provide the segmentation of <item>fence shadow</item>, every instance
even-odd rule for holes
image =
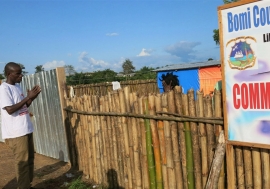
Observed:
[[[107,179],[108,185],[108,189],[124,189],[124,187],[119,186],[117,172],[113,169],[109,169],[107,172]]]

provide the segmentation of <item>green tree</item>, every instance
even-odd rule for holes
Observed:
[[[219,29],[214,29],[213,31],[214,33],[213,38],[217,46],[218,45],[220,44],[219,37]]]
[[[66,81],[67,85],[77,85],[84,84],[88,84],[89,78],[90,77],[85,74],[81,72],[82,73],[77,73],[77,72],[74,74],[66,77]]]
[[[76,73],[72,75],[70,75],[66,77],[67,83],[67,85],[71,85],[88,84],[105,82],[111,82],[117,80],[119,80],[119,78],[116,78],[117,73],[112,70],[108,69],[101,71],[97,71],[90,73]]]
[[[44,71],[44,69],[42,65],[39,65],[35,67],[36,71],[35,69],[35,73],[38,73]]]
[[[135,67],[133,65],[132,61],[128,59],[127,59],[123,62],[122,66],[123,70],[123,72],[125,75],[128,74],[133,73],[135,71]]]
[[[0,74],[0,80],[5,79],[4,74]]]
[[[224,4],[226,4],[239,1],[240,0],[223,0]]]
[[[116,80],[116,77],[117,73],[110,69],[105,69],[107,70],[93,72],[91,75],[91,79],[92,78],[90,82],[93,83],[108,82],[110,82]]]
[[[132,80],[138,80],[151,79],[155,79],[156,77],[156,73],[151,70],[154,70],[154,68],[145,66],[143,67],[139,70],[135,72],[135,74],[132,78]]]
[[[74,70],[74,66],[70,65],[65,65],[65,71],[68,76],[69,76],[76,73],[75,68]]]
[[[219,29],[214,29],[213,32],[214,33],[213,36],[213,40],[215,41],[216,45],[219,45],[220,43],[219,33]],[[226,4],[239,1],[240,0],[223,0],[224,4]]]
[[[22,74],[25,75],[29,72],[25,71],[25,66],[23,64],[19,63],[16,64],[19,64],[22,70]]]

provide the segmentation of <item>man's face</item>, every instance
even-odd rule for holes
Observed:
[[[15,66],[17,67],[13,67],[13,68],[10,72],[8,76],[10,80],[11,81],[15,83],[20,83],[22,80],[23,75],[22,74],[22,70],[20,66]]]
[[[164,92],[169,92],[172,88],[171,84],[172,82],[171,80],[169,86],[163,79],[162,83]]]

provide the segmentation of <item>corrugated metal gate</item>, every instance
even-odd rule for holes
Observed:
[[[23,77],[23,81],[21,82],[21,86],[25,94],[26,94],[27,89],[31,89],[34,85],[40,85],[42,92],[38,97],[32,104],[28,110],[33,114],[32,120],[34,127],[34,137],[35,149],[37,153],[54,158],[67,162],[69,161],[68,148],[64,123],[63,124],[63,119],[60,100],[59,89],[57,79],[57,73],[56,69],[48,71],[25,76]],[[1,141],[3,141],[1,137]]]

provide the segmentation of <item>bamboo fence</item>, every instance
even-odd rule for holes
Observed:
[[[219,134],[223,129],[222,106],[222,100],[220,91],[215,91],[213,97],[206,95],[199,91],[196,92],[197,100],[194,99],[194,90],[189,90],[187,94],[182,94],[181,87],[176,87],[172,91],[161,94],[152,93],[141,95],[131,91],[130,86],[122,89],[110,92],[103,96],[91,95],[78,96],[66,99],[68,123],[71,133],[69,137],[71,145],[72,164],[78,166],[81,171],[96,183],[102,183],[110,188],[159,189],[190,189],[205,188]],[[269,150],[263,149],[234,146],[236,183],[237,188],[269,188],[270,184]],[[226,165],[224,160],[220,173],[218,185],[219,189],[226,189]]]
[[[110,82],[105,82],[101,83],[89,84],[70,86],[67,86],[67,96],[69,97],[70,92],[70,88],[72,87],[76,96],[91,95],[93,95],[104,96],[113,91],[112,83]],[[140,95],[142,95],[150,93],[159,93],[159,91],[156,80],[154,79],[149,79],[147,80],[134,80],[124,81],[120,81],[121,88],[129,87],[130,92],[136,92]]]

